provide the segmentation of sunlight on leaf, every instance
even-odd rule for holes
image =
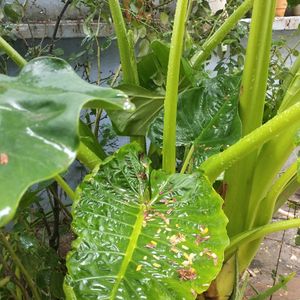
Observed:
[[[81,108],[85,105],[107,109],[129,110],[135,108],[121,91],[91,85],[81,79],[64,60],[56,58],[39,58],[33,60],[26,65],[17,77],[0,76],[0,189],[1,193],[0,212],[0,226],[4,225],[12,219],[16,210],[21,197],[30,185],[52,177],[58,173],[64,171],[72,162],[75,158],[79,140],[78,135],[79,116]]]
[[[228,244],[226,229],[227,220],[222,210],[222,200],[202,174],[184,175],[177,174],[169,175],[162,171],[150,171],[149,166],[150,161],[140,153],[135,145],[127,145],[119,150],[115,155],[102,164],[94,175],[89,175],[80,187],[73,213],[73,229],[78,237],[73,243],[73,249],[68,255],[67,260],[68,274],[65,281],[65,292],[68,299],[93,299],[100,295],[105,299],[153,299],[195,299],[196,294],[206,290],[219,271],[222,265],[224,249]]]

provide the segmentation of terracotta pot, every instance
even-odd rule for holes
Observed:
[[[294,6],[292,10],[293,11],[293,15],[296,16],[300,16],[300,4],[299,4],[295,6]]]
[[[281,17],[283,17],[287,8],[287,0],[277,0],[276,7],[276,16]]]

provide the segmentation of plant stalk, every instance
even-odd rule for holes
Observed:
[[[128,37],[128,33],[126,29],[120,5],[119,0],[109,0],[109,5],[111,14],[113,19],[115,31],[117,38],[123,75],[123,82],[127,84],[138,84],[139,82],[138,75],[134,58],[134,50],[132,46]]]
[[[239,21],[251,8],[253,4],[253,0],[245,0],[233,13],[224,23],[202,46],[200,51],[196,52],[193,56],[190,61],[192,67],[196,68],[200,66],[211,54],[211,53],[215,48],[236,25]]]
[[[247,134],[262,124],[263,114],[267,84],[268,73],[272,36],[272,29],[275,11],[276,0],[270,0],[266,1],[254,0],[252,21],[250,27],[249,39],[246,54],[245,64],[240,95],[240,111],[243,127],[243,135]]]
[[[23,67],[27,64],[27,61],[8,43],[0,36],[0,48],[4,50],[4,51],[18,66],[22,68]]]
[[[72,201],[76,200],[75,199],[75,194],[74,192],[66,182],[61,176],[57,174],[53,177],[59,185],[65,192]]]
[[[276,211],[287,201],[289,196],[293,195],[299,188],[300,184],[298,180],[297,175],[295,175],[287,185],[280,195],[279,195],[275,204],[275,208],[274,211]]]
[[[293,67],[295,71],[294,77],[291,79],[288,77],[288,82],[284,83],[286,84],[290,83],[289,84],[288,88],[285,94],[285,96],[278,110],[278,112],[282,112],[283,111],[290,106],[299,101],[300,91],[299,93],[300,83],[300,72],[299,74],[300,61],[298,66],[297,60],[295,65],[294,63]],[[298,67],[297,71],[296,68],[296,67]]]
[[[79,161],[83,163],[86,167],[92,170],[93,169],[99,164],[102,160],[82,142],[80,142],[79,147],[77,151],[77,157]]]
[[[264,224],[265,220],[271,219],[272,215],[276,212],[274,210],[276,202],[278,198],[288,184],[293,178],[297,172],[297,162],[295,162],[287,169],[273,185],[265,198],[262,202],[263,206],[269,208],[264,210],[260,210],[259,213],[257,212],[258,208],[257,206],[256,209],[252,214],[257,215],[255,223],[260,224]]]
[[[192,145],[188,152],[188,153],[184,161],[184,163],[180,172],[180,174],[184,174],[186,171],[189,165],[191,159],[194,152],[195,147],[193,146],[195,145]]]
[[[15,252],[5,236],[1,230],[0,232],[0,239],[3,245],[6,249],[10,255],[12,259],[16,265],[20,270],[24,276],[33,294],[34,298],[34,299],[38,300],[42,300],[41,299],[40,295],[30,275]]]
[[[283,221],[277,222],[270,224],[265,225],[242,233],[232,238],[230,244],[226,250],[225,251],[225,261],[227,261],[239,247],[243,244],[247,244],[252,241],[259,239],[271,233],[289,229],[292,228],[296,228],[300,226],[300,218],[296,219],[294,219]]]
[[[177,111],[178,89],[180,66],[185,28],[185,23],[188,1],[189,0],[178,0],[175,13],[174,24],[171,42],[168,66],[168,70],[166,88],[166,93],[164,105],[164,119],[163,142],[162,155],[163,153],[163,169],[169,173],[175,173],[176,163],[176,123]]]
[[[240,101],[239,110],[242,123],[242,136],[246,136],[262,124],[265,101],[272,37],[272,29],[275,11],[276,0],[270,0],[264,1],[258,0],[254,0],[253,5],[253,10],[248,43],[246,54],[245,63],[240,91]],[[255,151],[251,151],[250,155],[246,156],[236,164],[233,164],[231,168],[226,171],[225,176],[225,181],[228,187],[226,195],[224,211],[229,220],[228,229],[229,236],[235,235],[247,228],[247,223],[248,215],[252,213],[249,208],[251,195],[253,186],[254,171],[256,166],[259,149],[257,147]]]
[[[207,159],[199,168],[205,171],[211,182],[214,182],[217,177],[224,171],[243,158],[260,147],[265,143],[273,138],[277,135],[285,130],[289,130],[290,124],[298,122],[300,117],[300,103],[297,103],[272,119],[243,138],[235,144],[225,150],[221,153],[212,156]]]
[[[280,95],[284,95],[288,89],[294,78],[298,71],[299,71],[300,67],[300,55],[298,55],[298,56],[290,69],[288,74],[284,80],[281,87],[282,91],[282,94]]]
[[[119,0],[109,0],[109,5],[111,14],[113,19],[115,31],[117,38],[118,45],[121,63],[123,75],[123,83],[135,85],[139,85],[139,80],[136,61],[135,57],[134,44],[133,32],[129,30],[127,32]],[[137,141],[144,151],[146,151],[145,146],[145,137],[141,136],[136,137],[132,137],[130,142]]]

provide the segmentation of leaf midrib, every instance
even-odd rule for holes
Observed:
[[[118,291],[118,288],[126,273],[130,262],[132,259],[133,254],[137,246],[137,242],[141,232],[143,224],[144,216],[144,206],[142,203],[139,208],[140,208],[139,212],[130,237],[130,240],[127,247],[124,258],[117,276],[114,286],[111,292],[110,299],[114,300]]]

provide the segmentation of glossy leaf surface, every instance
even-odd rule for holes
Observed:
[[[180,94],[178,104],[176,138],[176,146],[183,146],[194,143],[195,147],[194,159],[196,166],[207,157],[218,152],[223,148],[239,139],[241,132],[241,125],[237,110],[237,106],[239,78],[235,78],[224,76],[219,76],[218,78],[208,79],[202,82],[201,86],[184,92]],[[163,110],[154,120],[150,126],[149,133],[149,137],[152,142],[158,146],[162,146],[163,120]]]
[[[73,229],[78,237],[73,243],[73,249],[68,255],[67,261],[68,273],[65,280],[65,291],[68,299],[195,299],[196,294],[206,290],[221,268],[224,250],[228,243],[226,232],[226,218],[221,209],[222,200],[215,192],[204,176],[199,173],[192,175],[182,175],[178,174],[168,175],[161,171],[149,171],[149,160],[139,153],[134,145],[127,145],[111,158],[101,165],[99,171],[85,180],[80,187],[74,209]]]
[[[122,85],[118,87],[118,88],[128,95],[132,103],[134,103],[136,110],[132,112],[122,111],[108,111],[111,120],[118,134],[123,135],[146,135],[147,130],[149,125],[158,114],[161,110],[163,106],[164,96],[141,87],[132,85]]]
[[[59,58],[38,58],[28,63],[17,77],[0,76],[0,189],[1,196],[0,207],[0,227],[12,219],[22,195],[31,184],[53,177],[56,174],[66,169],[74,159],[79,140],[77,135],[80,109],[86,104],[92,107],[102,107],[106,109],[131,109],[133,105],[128,101],[124,93],[116,90],[102,88],[91,85],[80,79],[69,64]]]

